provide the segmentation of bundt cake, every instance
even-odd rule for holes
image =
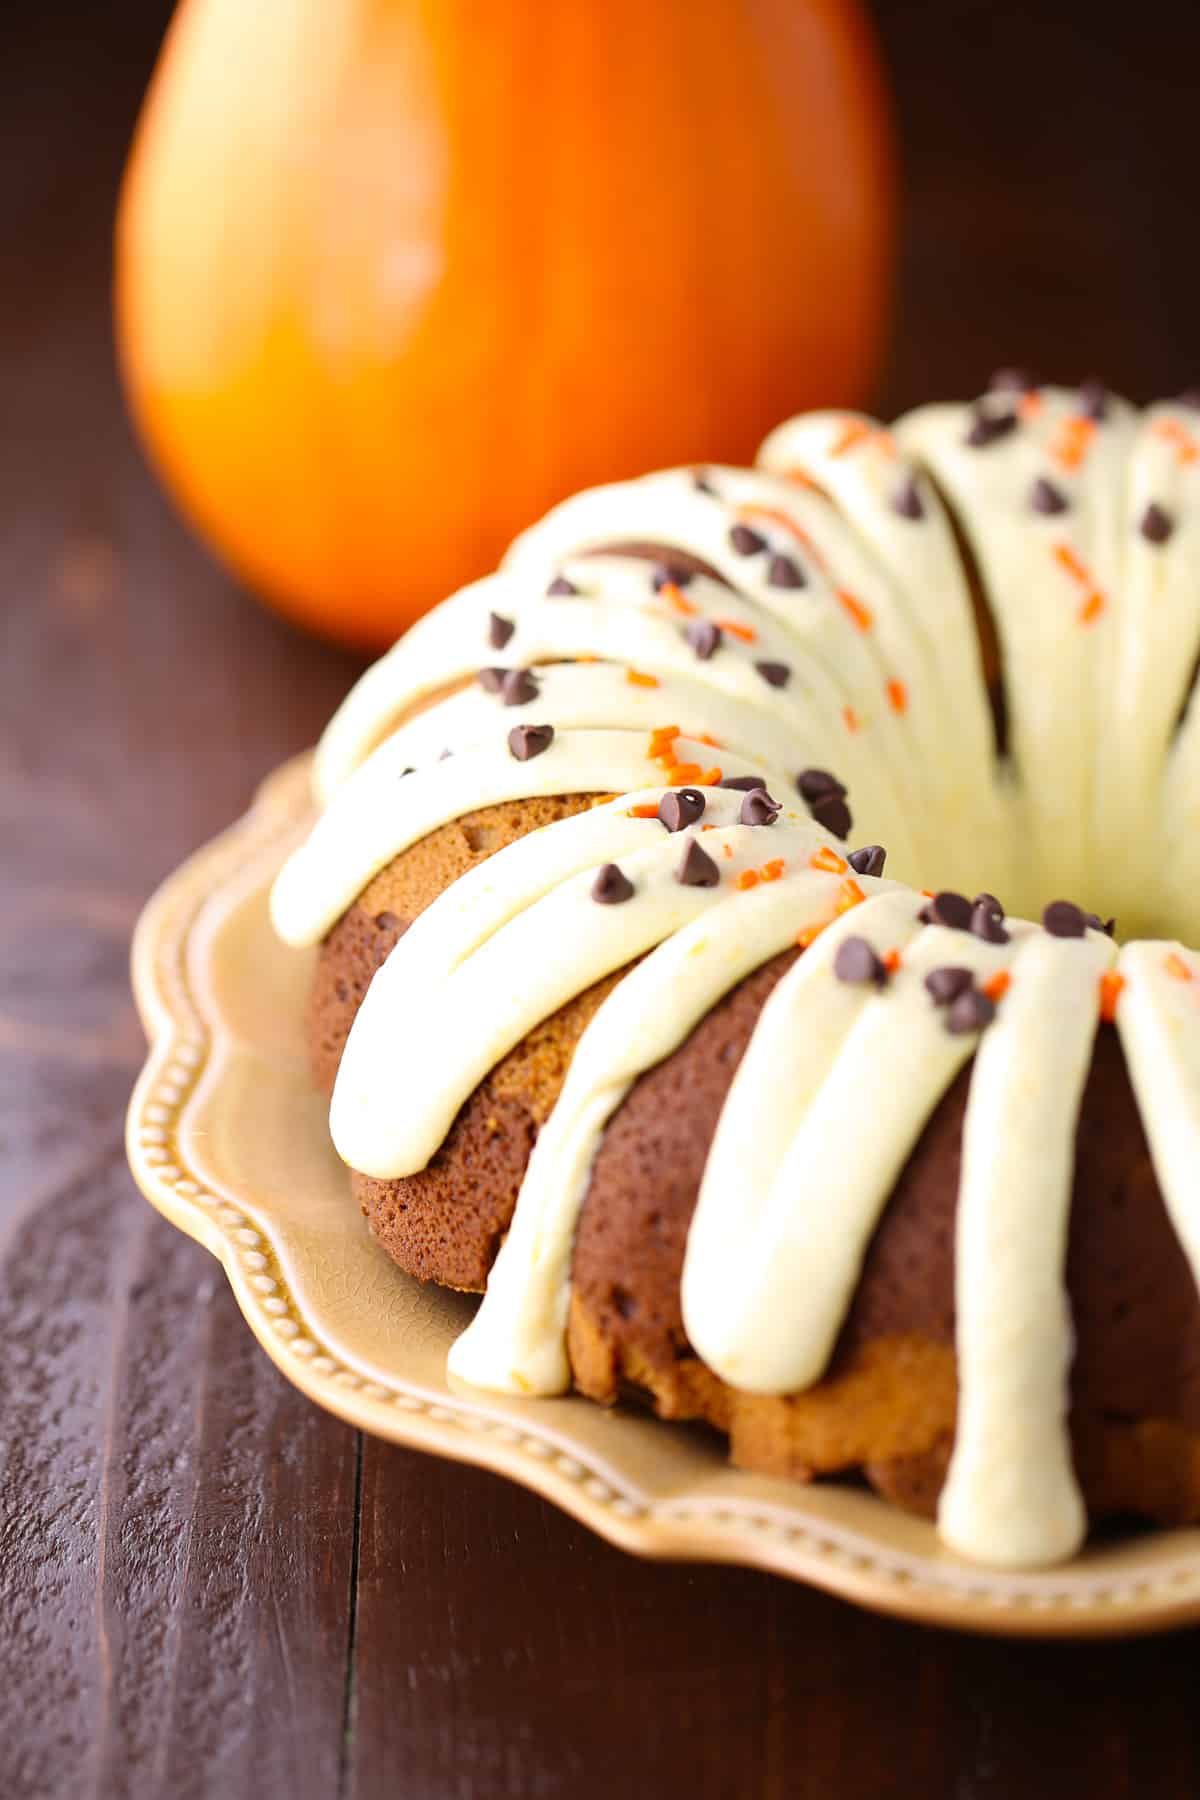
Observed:
[[[898,1503],[932,1514],[951,1548],[994,1565],[1035,1566],[1071,1555],[1100,1516],[1131,1512],[1168,1524],[1200,1518],[1200,956],[1189,951],[1200,872],[1200,708],[1190,698],[1200,645],[1200,398],[1136,409],[1096,384],[1058,390],[1006,373],[975,404],[923,407],[890,429],[845,412],[798,417],[768,438],[755,469],[682,468],[577,495],[516,541],[500,570],[437,607],[363,677],[328,727],[315,759],[319,820],[276,879],[272,918],[287,943],[322,945],[309,1016],[315,1078],[332,1094],[331,1131],[371,1230],[405,1271],[486,1296],[449,1358],[453,1377],[488,1389],[646,1399],[663,1418],[704,1420],[728,1435],[737,1464],[797,1478],[855,1470]]]

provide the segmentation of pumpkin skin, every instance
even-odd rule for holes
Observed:
[[[747,459],[770,424],[795,409],[863,399],[877,362],[890,261],[891,168],[885,102],[868,31],[851,0],[263,0],[184,0],[170,28],[139,126],[119,206],[116,265],[117,342],[131,406],[153,460],[193,524],[241,577],[291,618],[338,640],[373,650],[454,588],[492,567],[517,531],[574,489],[681,461]]]

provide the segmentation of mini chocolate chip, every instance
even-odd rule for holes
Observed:
[[[744,524],[735,524],[729,534],[729,541],[736,554],[747,556],[759,554],[767,548],[767,541],[762,535]]]
[[[1085,921],[1088,927],[1102,932],[1110,937],[1115,937],[1116,920],[1114,916],[1106,921],[1101,919],[1099,915],[1090,912],[1085,914]]]
[[[1081,383],[1078,392],[1081,412],[1086,417],[1096,422],[1103,422],[1108,415],[1109,392],[1105,383],[1094,377],[1089,377]]]
[[[689,839],[684,854],[678,867],[676,879],[684,886],[713,887],[719,885],[720,875],[716,862],[703,849],[695,837]]]
[[[668,562],[655,566],[652,576],[653,587],[656,592],[669,584],[682,589],[693,580],[695,571],[682,564]]]
[[[580,590],[566,577],[560,574],[553,579],[547,589],[547,594],[553,596],[573,596],[578,594]]]
[[[507,740],[510,752],[517,761],[527,761],[545,752],[550,746],[554,738],[554,729],[552,725],[523,725],[515,726],[509,733]]]
[[[697,619],[688,624],[684,633],[685,639],[700,660],[705,661],[709,660],[721,644],[723,634],[721,628],[711,621],[704,619]]]
[[[598,871],[592,885],[591,896],[597,903],[604,905],[619,904],[629,900],[634,894],[633,884],[616,863],[609,863],[602,866]]]
[[[400,932],[402,924],[400,917],[390,910],[384,910],[374,916],[374,924],[378,930]]]
[[[743,776],[723,778],[718,784],[722,788],[743,791],[750,791],[756,789],[765,789],[766,785],[765,778],[760,775],[747,775]]]
[[[826,793],[808,802],[811,817],[843,842],[848,836],[853,824],[852,815],[844,799],[838,794]]]
[[[522,706],[528,704],[537,698],[541,689],[528,670],[519,668],[507,671],[501,689],[501,696],[504,706]]]
[[[1037,378],[1024,369],[1007,367],[994,371],[989,380],[988,386],[990,391],[1021,394],[1035,389],[1038,385]]]
[[[414,773],[416,769],[411,765],[401,770],[398,779],[402,779]]]
[[[742,803],[739,813],[739,823],[748,826],[769,826],[773,824],[782,810],[781,804],[773,799],[765,788],[749,790]]]
[[[515,622],[495,612],[490,612],[488,634],[490,646],[496,649],[503,649],[515,632]]]
[[[842,797],[846,796],[848,789],[835,776],[826,770],[813,767],[801,771],[796,778],[796,786],[803,799],[811,801],[823,795],[832,794]]]
[[[921,521],[925,516],[925,508],[920,489],[915,475],[908,474],[893,491],[890,502],[892,510],[899,516],[909,521]]]
[[[833,969],[836,978],[844,983],[857,985],[871,983],[881,988],[887,983],[887,968],[868,941],[861,937],[853,936],[845,939],[839,946],[834,958]]]
[[[1145,510],[1139,523],[1139,531],[1145,539],[1156,546],[1164,544],[1174,532],[1174,518],[1156,502],[1151,502]]]
[[[1070,502],[1061,488],[1044,476],[1039,476],[1034,482],[1030,492],[1030,505],[1036,513],[1046,516],[1056,516],[1068,510]]]
[[[868,845],[851,852],[847,855],[847,862],[856,873],[874,877],[882,876],[886,860],[886,850],[880,845]]]
[[[968,968],[950,965],[943,965],[930,970],[925,978],[924,985],[936,1006],[947,1006],[972,985],[972,972]]]
[[[962,894],[951,891],[942,891],[934,895],[918,916],[922,922],[956,930],[968,931],[971,927],[973,909],[970,901]]]
[[[755,665],[756,670],[769,685],[778,688],[782,688],[786,686],[790,678],[791,670],[788,664],[778,661],[757,661]]]
[[[979,449],[986,448],[1007,436],[1016,429],[1019,421],[1016,412],[1004,412],[1000,413],[977,411],[964,440],[968,447]]]
[[[694,788],[671,789],[664,794],[659,804],[657,816],[668,831],[673,833],[686,828],[702,816],[706,804],[704,795]]]
[[[1005,909],[997,897],[989,891],[982,890],[974,898],[972,904],[976,906],[987,904],[998,917],[1003,918],[1005,913]]]
[[[696,491],[710,497],[717,497],[717,490],[710,478],[708,472],[702,469],[695,469],[690,472],[693,487]]]
[[[950,1005],[946,1019],[947,1030],[953,1035],[966,1035],[981,1031],[994,1020],[996,1009],[994,1002],[977,988],[971,987],[960,994]]]
[[[479,670],[477,674],[477,682],[486,691],[493,694],[499,694],[502,690],[505,679],[512,672],[506,668],[488,667]]]
[[[989,943],[1002,944],[1009,941],[1010,935],[1001,922],[1001,915],[988,899],[977,900],[971,912],[970,927],[972,934]]]
[[[1064,938],[1075,938],[1085,936],[1086,920],[1083,911],[1074,903],[1064,900],[1058,900],[1047,905],[1043,911],[1042,922],[1044,929],[1052,936]]]
[[[792,558],[783,554],[776,554],[771,557],[768,567],[767,580],[769,585],[781,589],[799,589],[807,586],[807,577],[798,563]]]

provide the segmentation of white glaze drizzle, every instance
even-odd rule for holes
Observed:
[[[1049,389],[913,413],[890,434],[849,414],[812,414],[771,434],[758,472],[713,468],[706,493],[682,470],[575,496],[515,543],[503,569],[434,611],[362,679],[328,728],[316,764],[326,814],[277,881],[272,914],[288,942],[315,942],[391,858],[441,824],[498,800],[576,792],[624,796],[525,837],[454,884],[409,929],[376,979],[351,1034],[333,1106],[336,1141],[353,1166],[382,1176],[422,1168],[475,1084],[536,1023],[595,980],[642,955],[586,1029],[530,1162],[509,1236],[476,1321],[450,1359],[456,1376],[520,1391],[556,1391],[569,1380],[563,1341],[575,1223],[604,1126],[637,1075],[677,1047],[723,992],[835,907],[846,876],[807,866],[812,845],[834,846],[793,796],[800,767],[829,767],[850,784],[855,841],[886,842],[890,875],[968,888],[983,882],[1028,906],[1091,879],[1085,896],[1139,917],[1149,867],[1174,919],[1191,922],[1200,867],[1200,707],[1173,729],[1200,638],[1200,443],[1186,407],[1158,407],[1140,416],[1110,395],[1101,420],[1086,420],[1076,393]],[[690,1338],[712,1367],[740,1388],[784,1393],[821,1378],[878,1215],[926,1117],[978,1041],[949,1034],[922,981],[941,962],[1013,977],[971,1072],[956,1266],[961,1416],[940,1529],[963,1554],[1012,1565],[1053,1560],[1075,1547],[1084,1525],[1064,1427],[1070,1340],[1061,1286],[1073,1130],[1112,945],[1097,933],[1064,942],[1011,918],[1007,945],[916,923],[917,897],[863,877],[872,898],[830,926],[770,995],[718,1122],[687,1249],[682,1300]],[[1200,964],[1178,945],[1142,942],[1120,952],[1118,1025],[1166,1205],[1194,1270],[1200,1272]],[[721,748],[679,738],[675,759],[763,776],[791,813],[770,829],[736,825],[742,794],[708,788],[703,847],[722,853],[719,889],[682,888],[674,874],[685,838],[629,811],[664,791],[646,732],[668,722],[719,739]],[[1005,656],[1015,773],[994,763],[967,586],[938,489],[945,491],[978,558]],[[394,724],[483,666],[532,665],[539,695],[509,709],[475,686]],[[902,956],[883,991],[836,981],[832,958],[850,935]],[[613,548],[638,541],[697,556],[717,572],[659,594],[650,563]],[[626,905],[598,906],[590,886],[602,862],[618,861],[637,889]],[[554,722],[551,749],[522,764],[507,752],[508,729]],[[685,635],[696,621],[726,622],[716,655],[702,661]],[[1020,423],[981,446],[965,442],[973,422],[1018,410]],[[781,879],[740,893],[737,873],[783,856]],[[1049,479],[1066,505],[1053,513],[1030,503],[1036,481]],[[799,587],[772,575],[782,557],[803,572]],[[498,649],[488,639],[493,612],[513,628]],[[787,664],[786,686],[766,682],[761,662]],[[1152,502],[1170,529],[1143,529]],[[414,999],[431,1030],[410,1032]],[[901,482],[919,499],[897,507]]]

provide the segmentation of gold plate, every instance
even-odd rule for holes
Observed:
[[[173,1223],[219,1257],[250,1327],[275,1363],[310,1398],[366,1432],[495,1470],[547,1497],[612,1542],[642,1556],[745,1563],[812,1583],[868,1607],[920,1621],[991,1633],[1042,1637],[1134,1634],[1200,1621],[1200,1530],[1144,1534],[1097,1544],[1066,1567],[1016,1575],[969,1565],[941,1547],[932,1526],[853,1486],[824,1483],[810,1487],[734,1470],[715,1435],[571,1398],[520,1401],[447,1383],[446,1350],[470,1314],[470,1299],[421,1284],[399,1272],[369,1236],[328,1138],[326,1105],[310,1088],[300,1026],[314,956],[282,947],[268,925],[267,892],[280,862],[311,823],[307,756],[285,765],[265,783],[248,815],[174,873],[145,908],[134,941],[132,978],[151,1051],[132,1098],[126,1136],[131,1167],[146,1196]]]

